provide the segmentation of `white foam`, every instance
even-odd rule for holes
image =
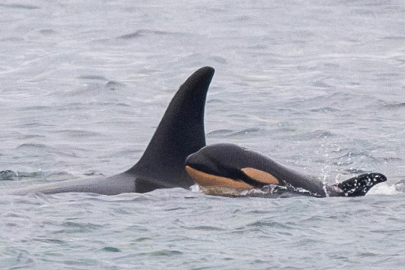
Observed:
[[[396,185],[390,185],[386,183],[379,183],[373,187],[367,192],[366,196],[373,195],[393,195],[402,193],[396,187]]]
[[[190,189],[193,193],[194,192],[201,193],[202,192],[200,186],[197,184],[195,184],[191,186]]]

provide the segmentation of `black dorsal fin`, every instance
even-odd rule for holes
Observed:
[[[146,150],[138,163],[127,172],[139,175],[146,175],[150,178],[155,179],[163,179],[167,187],[175,186],[187,188],[195,183],[186,173],[184,167],[184,163],[187,156],[201,149],[205,144],[204,115],[204,111],[207,91],[214,74],[214,69],[211,67],[202,67],[194,73],[182,84],[170,103]]]
[[[382,174],[378,173],[370,173],[366,174],[363,174],[352,178],[342,182],[338,184],[336,184],[337,187],[343,191],[344,196],[352,197],[353,196],[363,196],[375,185],[382,182],[384,182],[388,179]]]

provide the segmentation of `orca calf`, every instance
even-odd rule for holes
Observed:
[[[133,192],[143,193],[162,188],[172,188],[177,187],[188,188],[195,183],[185,170],[184,165],[187,156],[199,150],[205,145],[204,112],[206,95],[215,70],[211,67],[203,67],[198,70],[187,79],[174,96],[142,157],[132,168],[120,174],[105,178],[86,179],[73,181],[68,181],[16,190],[13,194],[41,193],[48,194],[67,192],[84,192],[111,195]]]
[[[202,188],[205,193],[215,195],[238,195],[245,191],[260,188],[271,187],[269,195],[276,195],[275,197],[285,192],[290,193],[317,197],[340,196],[363,196],[376,184],[386,181],[387,179],[384,175],[377,173],[370,173],[360,175],[337,184],[327,185],[315,177],[305,176],[285,167],[258,153],[246,149],[233,144],[215,144],[204,147],[196,153],[190,155],[186,160],[185,166],[188,173],[196,182]]]

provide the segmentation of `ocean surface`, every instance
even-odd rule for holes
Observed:
[[[405,196],[402,185],[394,185],[405,178],[405,1],[338,0],[216,1],[211,0],[171,1],[85,1],[7,0],[0,3],[0,209],[0,269],[403,269],[405,262]],[[230,142],[250,148],[300,172],[317,176],[327,183],[335,183],[365,172],[379,172],[388,176],[388,182],[375,187],[367,196],[359,198],[322,198],[300,197],[272,199],[248,197],[227,198],[205,195],[197,190],[169,189],[143,194],[125,194],[110,196],[81,193],[16,196],[8,195],[9,190],[40,184],[101,175],[110,176],[128,169],[140,158],[175,91],[192,72],[206,65],[215,67],[216,72],[208,94],[205,119],[208,144]]]

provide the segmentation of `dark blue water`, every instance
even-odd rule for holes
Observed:
[[[110,1],[27,1],[0,3],[0,113],[0,183],[1,189],[0,268],[5,269],[163,269],[403,269],[404,193],[393,184],[405,178],[405,145],[404,141],[405,105],[405,5],[403,1],[254,1],[248,3],[227,1],[182,1],[178,2]],[[157,191],[147,194],[124,194],[112,197],[90,194],[76,194],[12,196],[6,194],[9,189],[70,179],[80,179],[96,175],[112,175],[130,168],[140,158],[177,87],[195,70],[207,64],[217,69],[207,98],[206,127],[208,143],[231,142],[248,147],[300,172],[320,176],[325,182],[334,183],[364,172],[381,172],[388,176],[388,181],[363,198],[297,198],[280,199],[212,197],[199,192],[178,189]]]

